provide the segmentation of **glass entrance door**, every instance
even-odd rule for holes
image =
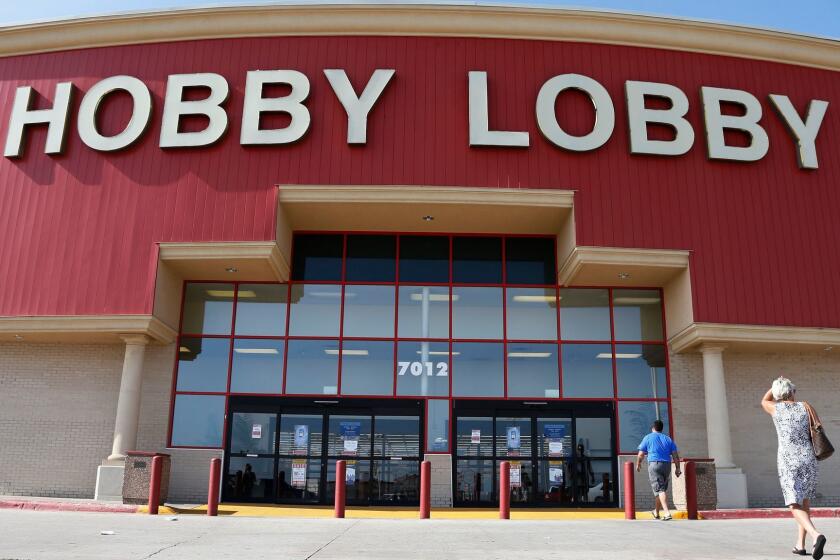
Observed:
[[[491,506],[498,503],[499,487],[499,466],[502,461],[511,462],[511,480],[510,497],[512,506],[586,507],[590,506],[611,507],[616,505],[615,485],[616,475],[615,445],[612,403],[558,403],[552,406],[540,402],[538,406],[505,402],[478,403],[474,401],[456,401],[454,476],[455,504],[461,506]]]
[[[346,460],[346,503],[353,505],[383,504],[398,505],[416,505],[419,501],[419,467],[421,459],[422,423],[420,401],[382,403],[359,401],[323,403],[244,397],[231,402],[223,495],[224,501],[253,501],[301,504],[332,504],[334,500],[336,461]]]

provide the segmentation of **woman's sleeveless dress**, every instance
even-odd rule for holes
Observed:
[[[810,437],[809,416],[804,404],[800,402],[776,402],[773,418],[778,437],[778,452],[777,457],[779,478],[784,497],[785,505],[802,504],[804,499],[812,499],[816,497],[816,491],[818,475],[817,463]]]

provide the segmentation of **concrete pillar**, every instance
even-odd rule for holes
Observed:
[[[133,449],[136,445],[140,408],[143,364],[146,346],[150,339],[144,335],[125,335],[121,337],[125,342],[126,346],[119,395],[118,399],[112,449],[107,461],[120,464],[125,457],[125,452]]]
[[[700,348],[703,364],[707,437],[709,456],[715,460],[718,498],[718,508],[742,508],[748,506],[746,476],[734,463],[731,439],[731,431],[727,401],[727,395],[723,357],[724,345],[705,344]]]

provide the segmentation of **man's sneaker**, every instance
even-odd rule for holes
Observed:
[[[659,513],[655,510],[653,510],[650,512],[653,518],[659,520],[660,518]]]
[[[664,521],[668,521],[672,520],[672,516],[670,515],[668,515],[661,518]]]

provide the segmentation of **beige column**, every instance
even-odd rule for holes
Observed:
[[[146,347],[150,339],[144,335],[124,335],[120,337],[125,341],[126,347],[116,414],[112,451],[108,458],[109,462],[121,462],[125,457],[125,452],[132,449],[136,446],[140,408],[143,364]]]

